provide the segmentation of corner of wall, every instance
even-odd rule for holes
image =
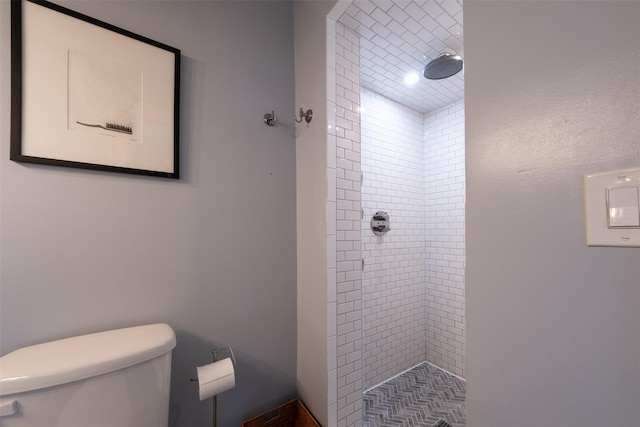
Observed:
[[[311,123],[292,124],[296,127],[297,262],[297,378],[299,396],[322,425],[328,425],[328,388],[329,384],[328,369],[328,344],[329,340],[328,309],[328,269],[331,264],[331,253],[335,257],[335,249],[327,235],[328,217],[329,213],[327,203],[327,148],[326,77],[324,71],[326,67],[326,17],[335,2],[329,1],[294,1],[295,95],[296,108],[313,109],[314,115]]]

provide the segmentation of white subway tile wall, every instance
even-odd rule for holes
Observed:
[[[427,307],[426,316],[427,326],[426,349],[426,360],[459,376],[465,377],[466,330],[465,315],[465,152],[464,125],[464,101],[461,100],[425,116],[424,122],[425,136],[425,164],[427,264]]]
[[[358,427],[362,424],[363,412],[362,361],[362,336],[361,261],[360,214],[361,208],[360,119],[359,37],[339,22],[335,23],[335,114],[336,158],[336,282],[337,410],[337,426],[342,427]]]
[[[363,385],[368,389],[425,360],[426,260],[424,119],[422,114],[369,90],[363,88],[361,92],[362,100],[362,168],[363,172],[362,201],[364,216],[362,223],[362,245],[365,264],[362,281],[363,327]],[[389,214],[391,230],[383,236],[375,236],[370,227],[371,216],[378,211],[384,211]]]
[[[336,183],[336,139],[335,128],[336,72],[335,68],[336,56],[336,21],[328,17],[326,21],[327,41],[326,49],[327,73],[326,89],[327,95],[327,165],[327,190],[326,213],[327,246],[333,246],[337,252],[336,228],[337,216]],[[327,372],[327,427],[337,427],[337,339],[336,308],[337,274],[335,265],[336,255],[327,253]]]

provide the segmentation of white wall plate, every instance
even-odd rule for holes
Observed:
[[[633,168],[602,173],[586,175],[584,179],[586,227],[586,240],[588,246],[640,247],[640,196],[640,168]]]

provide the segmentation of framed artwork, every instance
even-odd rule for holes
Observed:
[[[12,0],[11,89],[11,161],[24,162],[173,178],[179,179],[179,107],[180,51],[163,44],[49,2],[37,0]]]

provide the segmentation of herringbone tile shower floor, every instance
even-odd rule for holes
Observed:
[[[466,427],[465,404],[466,385],[464,381],[426,362],[408,371],[365,393],[364,398],[364,427],[433,427],[437,425],[444,427],[448,424],[452,427]]]

